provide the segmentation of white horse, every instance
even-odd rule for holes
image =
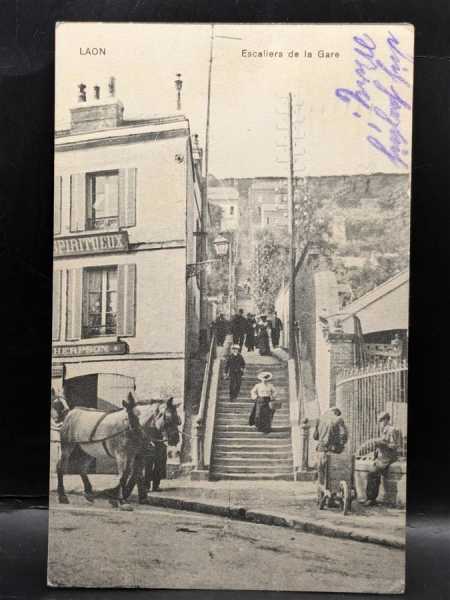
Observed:
[[[170,401],[154,403],[137,404],[131,392],[123,403],[123,408],[110,413],[94,409],[76,408],[69,411],[64,419],[60,430],[61,446],[61,456],[57,466],[58,485],[57,490],[59,503],[68,503],[69,501],[65,493],[63,478],[67,470],[69,459],[75,449],[81,450],[80,475],[83,482],[85,497],[92,502],[95,496],[87,474],[93,459],[107,457],[114,458],[117,466],[119,482],[110,501],[115,506],[123,509],[130,510],[124,499],[124,488],[132,473],[136,456],[142,451],[144,440],[144,429],[149,423],[166,433],[169,440],[174,440],[174,430],[178,430],[179,419],[176,409]]]

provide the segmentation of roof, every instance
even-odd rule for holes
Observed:
[[[239,193],[237,189],[233,187],[208,187],[208,200],[212,201],[227,200],[239,200]]]
[[[173,129],[184,128],[188,127],[188,120],[186,116],[181,114],[174,115],[155,115],[150,118],[132,119],[124,119],[115,127],[108,129],[95,129],[83,132],[79,131],[72,131],[71,129],[57,130],[55,132],[56,139],[69,137],[74,140],[79,138],[94,137],[104,137],[105,133],[122,135],[124,131],[128,129],[132,132],[138,132],[145,128],[145,131],[153,130],[158,131]]]
[[[266,179],[262,180],[257,180],[253,182],[250,188],[252,191],[259,190],[263,190],[276,191],[279,187],[281,191],[287,191],[287,183],[285,179],[281,178],[274,178],[270,180]]]
[[[356,300],[346,305],[344,310],[346,314],[342,319],[344,321],[350,318],[355,314],[366,308],[392,292],[402,286],[408,284],[409,280],[409,269],[406,269],[386,281],[382,284],[376,287]]]

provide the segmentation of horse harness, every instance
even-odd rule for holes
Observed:
[[[114,437],[117,433],[112,435],[112,436],[105,438],[101,440],[95,440],[93,439],[97,431],[99,426],[103,421],[109,413],[104,413],[99,419],[95,425],[89,437],[89,442],[93,443],[97,442],[101,442],[104,450],[107,455],[111,458],[115,458],[114,457],[109,451],[106,443],[109,438],[110,440],[110,437]]]

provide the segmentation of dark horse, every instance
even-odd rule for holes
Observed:
[[[179,420],[175,407],[136,403],[133,395],[129,392],[127,400],[123,402],[123,408],[109,413],[93,409],[77,408],[71,409],[65,417],[60,430],[61,456],[57,466],[58,485],[57,492],[60,503],[69,503],[64,488],[63,477],[67,469],[69,459],[76,448],[81,449],[80,475],[83,482],[85,497],[92,502],[95,496],[87,474],[93,459],[108,456],[115,459],[119,478],[119,482],[110,499],[111,505],[127,510],[131,509],[125,502],[124,488],[132,473],[136,458],[142,451],[144,440],[144,427],[150,422],[157,422],[157,427],[171,432]]]

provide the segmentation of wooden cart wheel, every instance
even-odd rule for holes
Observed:
[[[343,514],[346,515],[351,511],[351,491],[346,481],[342,480],[339,485],[340,490],[342,494],[342,501],[341,505]]]

